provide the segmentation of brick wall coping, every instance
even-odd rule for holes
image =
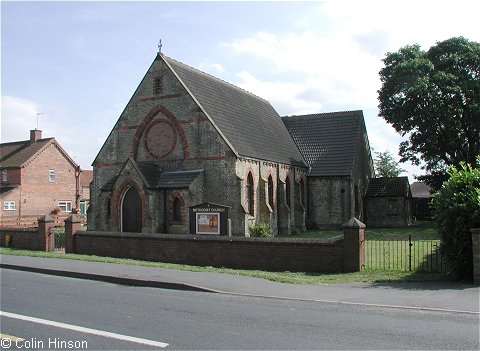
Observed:
[[[190,235],[168,234],[138,233],[110,232],[104,231],[80,231],[75,233],[75,235],[84,237],[88,236],[105,237],[112,237],[129,238],[143,240],[153,239],[195,241],[228,242],[264,243],[285,244],[312,244],[335,245],[340,241],[343,241],[343,235],[327,238],[264,238],[242,237],[234,237],[210,235]]]
[[[471,228],[470,231],[472,234],[480,234],[480,228]]]
[[[7,227],[3,227],[5,228],[0,228],[0,232],[15,233],[24,233],[22,232],[31,233],[35,233],[37,232],[37,228],[21,228]]]

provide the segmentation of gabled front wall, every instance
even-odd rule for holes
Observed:
[[[75,206],[76,185],[75,168],[65,157],[54,144],[50,144],[47,148],[24,167],[17,170],[17,179],[21,179],[21,185],[14,190],[4,193],[0,195],[2,222],[9,223],[14,218],[22,216],[26,216],[39,217],[50,213],[58,206],[60,201],[70,201],[72,208]],[[4,211],[4,201],[15,201],[16,211]],[[56,178],[55,182],[49,182],[49,170],[55,170]],[[11,174],[16,174],[12,170]]]
[[[238,158],[214,125],[164,62],[158,58],[150,68],[117,122],[93,164],[94,178],[91,190],[92,214],[89,218],[89,230],[121,231],[121,221],[118,216],[122,196],[128,186],[133,184],[142,194],[143,218],[142,232],[178,233],[189,234],[187,207],[207,202],[228,206],[233,235],[248,236],[248,226],[256,222],[270,223],[275,233],[288,233],[291,227],[305,228],[305,208],[297,204],[294,191],[302,173],[304,178],[306,170],[295,171],[289,166],[257,160]],[[147,162],[157,164],[164,171],[189,168],[204,169],[203,173],[186,189],[155,189],[147,184],[135,171],[121,171],[130,156],[137,163]],[[247,213],[245,199],[245,180],[249,169],[253,173],[255,190],[255,206],[254,217]],[[285,177],[290,173],[292,193],[292,204],[290,209],[283,204],[278,205],[278,189],[284,189]],[[274,177],[275,205],[273,209],[267,207],[265,184],[270,174]],[[182,221],[172,222],[172,205],[176,194],[182,199]],[[113,177],[118,177],[112,189],[100,191]]]

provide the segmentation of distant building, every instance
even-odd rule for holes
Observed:
[[[415,182],[410,185],[412,194],[412,214],[415,219],[420,220],[426,220],[431,218],[430,203],[433,197],[433,189],[429,186],[423,182]]]
[[[383,178],[374,178],[370,179],[365,196],[366,219],[365,224],[370,227],[405,227],[411,224],[412,219],[411,204],[412,195],[407,177],[385,177]]]
[[[90,203],[90,186],[93,180],[93,170],[82,170],[80,174],[79,185],[79,196],[80,194],[79,203],[79,214],[86,214]]]
[[[0,144],[0,169],[1,173],[0,192],[0,221],[3,226],[30,226],[35,225],[38,217],[45,215],[62,214],[69,214],[77,206],[78,180],[80,173],[80,168],[54,138],[42,139],[42,132],[36,129],[30,131],[30,140],[5,143]]]

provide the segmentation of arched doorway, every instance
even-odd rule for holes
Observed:
[[[121,232],[142,232],[142,205],[140,196],[137,190],[131,185],[124,194],[121,204]]]

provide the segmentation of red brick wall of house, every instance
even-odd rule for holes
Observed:
[[[72,204],[72,209],[75,205],[76,184],[75,173],[75,167],[71,164],[54,144],[50,144],[47,148],[21,170],[21,187],[9,192],[4,193],[0,197],[1,204],[0,209],[2,222],[8,224],[15,217],[24,216],[37,218],[43,215],[50,214],[60,201],[70,201]],[[16,201],[16,207],[15,211],[4,211],[3,201]],[[54,169],[56,173],[56,183],[49,182],[49,169]]]

